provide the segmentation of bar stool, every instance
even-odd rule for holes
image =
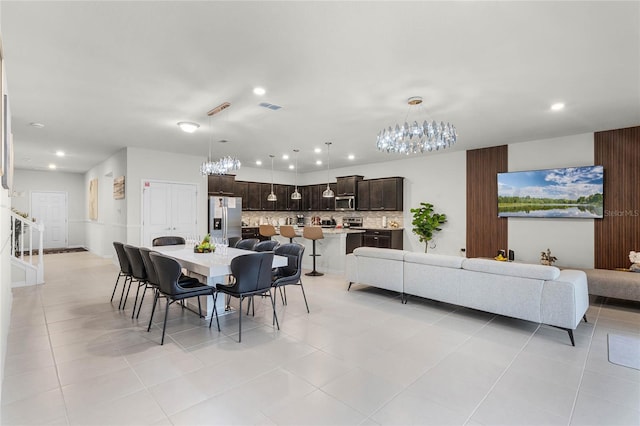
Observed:
[[[316,271],[316,257],[321,255],[316,254],[316,241],[319,239],[324,239],[322,228],[318,226],[309,226],[304,228],[303,233],[303,237],[306,239],[312,240],[312,253],[309,255],[313,257],[313,270],[305,275],[310,276],[321,276],[325,274]]]
[[[288,238],[290,239],[290,243],[293,243],[293,238],[297,237],[298,236],[295,231],[294,227],[289,225],[284,225],[280,226],[280,235],[283,237]]]
[[[270,225],[266,224],[268,225],[259,225],[259,234],[264,237],[266,237],[270,240],[272,236],[277,235],[277,233],[274,226]]]

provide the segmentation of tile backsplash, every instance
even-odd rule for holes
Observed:
[[[305,218],[305,225],[309,225],[312,216],[318,216],[324,220],[334,218],[338,224],[342,224],[342,217],[363,217],[363,226],[366,228],[381,228],[383,223],[383,217],[386,216],[387,220],[387,227],[391,229],[390,224],[393,221],[397,222],[400,228],[404,227],[403,220],[403,211],[397,211],[380,212],[366,211],[340,212],[318,211],[295,212],[255,211],[243,211],[242,218],[245,226],[257,226],[260,224],[270,223],[276,225],[286,223],[287,218],[292,218],[294,225],[296,222],[296,214],[303,214]]]

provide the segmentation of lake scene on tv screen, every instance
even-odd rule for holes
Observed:
[[[585,166],[553,169],[501,173],[497,174],[498,192],[498,217],[580,218],[602,218],[604,210],[603,199],[604,170],[603,166]]]

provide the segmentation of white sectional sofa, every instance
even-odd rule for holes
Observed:
[[[362,247],[347,255],[346,274],[350,287],[355,283],[396,291],[402,294],[402,301],[406,303],[406,295],[413,295],[493,313],[558,327],[568,332],[571,342],[575,346],[573,332],[583,318],[586,322],[585,314],[589,305],[586,273],[576,270],[561,270],[556,267],[508,262],[500,262],[489,259],[470,259],[454,256],[419,253],[397,250]]]

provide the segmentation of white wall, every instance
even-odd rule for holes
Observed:
[[[126,175],[127,160],[125,148],[86,172],[83,179],[83,192],[84,196],[82,209],[86,227],[86,248],[94,254],[105,257],[114,256],[112,241],[126,241],[127,233],[127,208],[131,191]],[[89,220],[89,190],[90,180],[98,178],[98,215],[97,220]],[[125,199],[115,200],[113,196],[113,179],[120,176],[125,176]]]
[[[197,211],[198,231],[201,235],[207,232],[207,178],[200,174],[200,166],[205,158],[198,156],[193,156],[134,148],[127,148],[127,171],[126,196],[128,200],[127,211],[127,235],[126,242],[135,245],[139,245],[141,240],[142,196],[143,180],[155,180],[194,184],[198,185],[198,198]]]
[[[18,210],[27,213],[32,217],[31,206],[31,193],[35,191],[54,191],[67,193],[68,213],[68,246],[73,247],[85,247],[85,240],[86,220],[84,210],[85,203],[84,184],[84,175],[77,173],[68,173],[57,171],[40,171],[17,169],[14,174],[14,194],[11,199],[11,205]]]
[[[529,263],[539,263],[541,252],[549,248],[554,256],[558,258],[557,265],[587,268],[593,268],[594,258],[594,219],[508,218],[508,238],[510,249],[514,250],[517,261]],[[558,138],[534,141],[509,145],[508,154],[509,171],[516,171],[592,165],[594,160],[594,150],[593,133]]]
[[[7,225],[11,223],[9,215],[10,209],[10,200],[8,196],[8,191],[4,189],[0,189],[0,223],[4,226],[0,226],[0,240],[1,244],[0,257],[0,364],[1,378],[4,379],[4,369],[12,305],[11,277],[10,248],[10,227]]]

